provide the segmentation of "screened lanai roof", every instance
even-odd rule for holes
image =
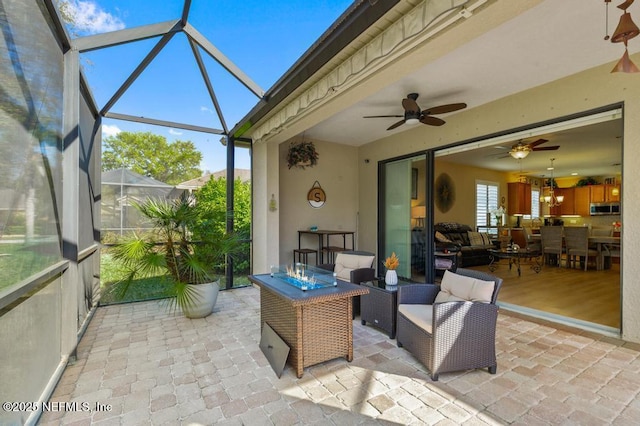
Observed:
[[[150,9],[147,2],[128,2],[121,4],[116,0],[102,0],[97,3],[111,19],[108,24],[98,28],[77,27],[70,30],[73,45],[80,53],[85,76],[102,115],[108,119],[124,120],[144,126],[157,125],[176,129],[224,135],[258,103],[257,110],[264,111],[265,102],[259,102],[265,93],[261,87],[273,87],[266,92],[271,101],[287,94],[286,87],[298,87],[301,77],[306,78],[335,53],[318,55],[318,46],[332,44],[336,26],[351,24],[354,35],[362,28],[353,24],[353,14],[370,1],[336,0],[311,4],[292,1],[289,8],[286,2],[252,2],[189,0],[172,0],[154,3]],[[221,138],[213,136],[213,142]]]

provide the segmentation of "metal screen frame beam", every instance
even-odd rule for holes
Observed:
[[[187,23],[182,30],[215,60],[227,71],[233,75],[237,80],[258,97],[261,98],[264,96],[264,91],[243,72],[208,40],[191,25]]]
[[[130,75],[120,88],[116,92],[110,100],[105,105],[100,112],[103,117],[128,89],[133,83],[173,37],[176,33],[167,33],[160,40],[145,57],[142,61]]]
[[[72,47],[81,53],[138,41],[161,36],[182,31],[183,25],[182,20],[174,20],[161,23],[153,24],[99,34],[82,37],[72,40]]]
[[[197,43],[187,34],[188,41],[192,49],[193,54],[199,68],[200,72],[205,84],[225,134],[228,134],[228,128],[214,90],[212,84],[205,66],[199,51]]]
[[[225,134],[223,130],[219,129],[174,122],[130,115],[125,114],[106,112],[103,117],[121,120],[141,123],[161,126],[175,128],[192,131],[221,135]]]

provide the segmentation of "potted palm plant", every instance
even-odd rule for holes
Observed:
[[[135,232],[113,247],[113,256],[127,271],[126,278],[115,284],[112,290],[116,298],[123,298],[130,286],[139,278],[162,275],[170,282],[171,296],[168,300],[171,309],[180,308],[188,318],[201,318],[211,314],[217,300],[220,282],[217,272],[224,269],[226,256],[232,256],[240,251],[239,239],[234,234],[226,234],[209,238],[200,236],[199,241],[194,241],[191,230],[207,212],[196,205],[194,196],[184,193],[180,198],[173,200],[161,200],[149,199],[141,203],[131,203],[141,214],[153,224],[154,232],[142,235]]]

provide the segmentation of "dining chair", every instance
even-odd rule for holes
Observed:
[[[551,264],[551,254],[557,259],[557,266],[561,266],[561,260],[564,252],[563,245],[563,226],[540,226],[541,244],[541,249],[545,263],[547,264]]]
[[[596,261],[596,268],[600,270],[599,265],[600,260],[598,251],[589,247],[589,229],[586,227],[581,227],[573,226],[564,228],[564,236],[567,256],[566,267],[575,267],[576,262],[580,262],[582,257],[584,260],[584,270],[587,270],[589,258],[593,257]]]
[[[526,242],[526,247],[531,251],[535,251],[540,252],[541,250],[541,244],[539,238],[538,240],[534,240],[532,236],[533,234],[531,228],[527,227],[523,227],[523,231],[525,236]]]

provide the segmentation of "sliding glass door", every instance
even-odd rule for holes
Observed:
[[[409,279],[420,280],[424,278],[425,253],[424,246],[424,231],[425,209],[424,183],[426,174],[425,159],[424,154],[419,156],[390,161],[382,164],[380,169],[381,183],[381,198],[380,202],[381,232],[382,237],[379,252],[380,263],[379,270],[382,275],[385,270],[382,264],[386,258],[395,252],[400,260],[400,265],[397,269],[398,276]]]

